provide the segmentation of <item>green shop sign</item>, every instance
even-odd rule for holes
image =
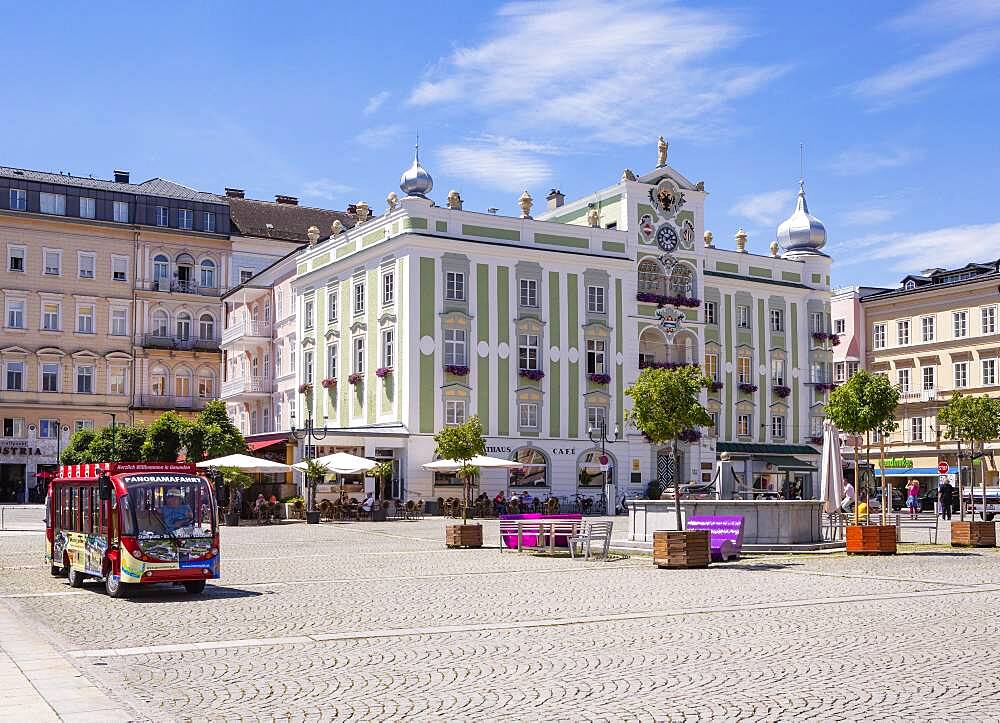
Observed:
[[[913,466],[912,460],[908,458],[887,458],[884,464],[885,468],[912,468]]]

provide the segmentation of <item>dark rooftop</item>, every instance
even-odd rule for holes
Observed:
[[[199,191],[163,178],[153,178],[140,183],[126,183],[65,174],[0,166],[0,177],[31,182],[62,185],[106,191],[172,198],[218,204],[223,203],[217,195]]]
[[[303,243],[308,241],[307,232],[310,226],[315,226],[319,229],[321,238],[327,238],[331,235],[330,227],[335,220],[339,220],[346,229],[355,226],[356,218],[346,212],[315,208],[286,203],[281,203],[222,196],[229,205],[233,234],[248,237],[272,238],[278,240]]]

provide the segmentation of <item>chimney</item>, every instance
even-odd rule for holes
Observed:
[[[130,176],[129,171],[116,169],[114,172],[114,181],[117,183],[124,183],[126,184],[130,182]]]
[[[225,187],[225,195],[230,198],[245,199],[245,193],[244,189]]]
[[[293,205],[298,205],[298,198],[293,196],[283,195],[278,194],[275,198],[276,203],[280,204]]]
[[[565,196],[557,189],[551,189],[546,197],[548,210],[552,210],[560,207],[564,205]]]

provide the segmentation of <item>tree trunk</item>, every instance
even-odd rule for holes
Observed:
[[[958,453],[957,458],[958,482],[957,487],[960,511],[960,521],[964,521],[963,487],[962,472],[961,440],[957,440]]]
[[[463,498],[462,502],[463,520],[463,525],[467,524],[467,513],[469,490],[469,475],[463,475]]]
[[[674,492],[674,503],[677,529],[680,531],[684,529],[682,519],[680,503],[680,494],[679,490],[680,484],[680,468],[679,459],[677,451],[677,442],[675,438],[672,443],[672,452],[675,465]]]
[[[880,435],[880,462],[882,497],[882,505],[881,524],[884,526],[888,524],[888,509],[891,505],[891,493],[887,495],[889,491],[884,463],[885,459],[884,446],[885,448],[884,435]]]
[[[857,437],[855,434],[854,457],[855,464],[854,475],[855,508],[854,512],[855,520],[855,525],[860,525],[859,501],[860,497],[860,447],[857,441]]]

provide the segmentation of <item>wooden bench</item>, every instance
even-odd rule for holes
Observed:
[[[600,522],[585,522],[579,533],[569,538],[569,546],[571,557],[576,560],[576,549],[578,544],[584,560],[592,559],[592,546],[597,542],[601,560],[607,560],[610,546],[613,522],[609,521]]]
[[[931,519],[924,518],[913,519],[897,514],[895,523],[896,527],[896,534],[897,542],[900,541],[903,528],[928,529],[929,541],[932,544],[937,544],[938,528],[938,517],[936,512]]]

